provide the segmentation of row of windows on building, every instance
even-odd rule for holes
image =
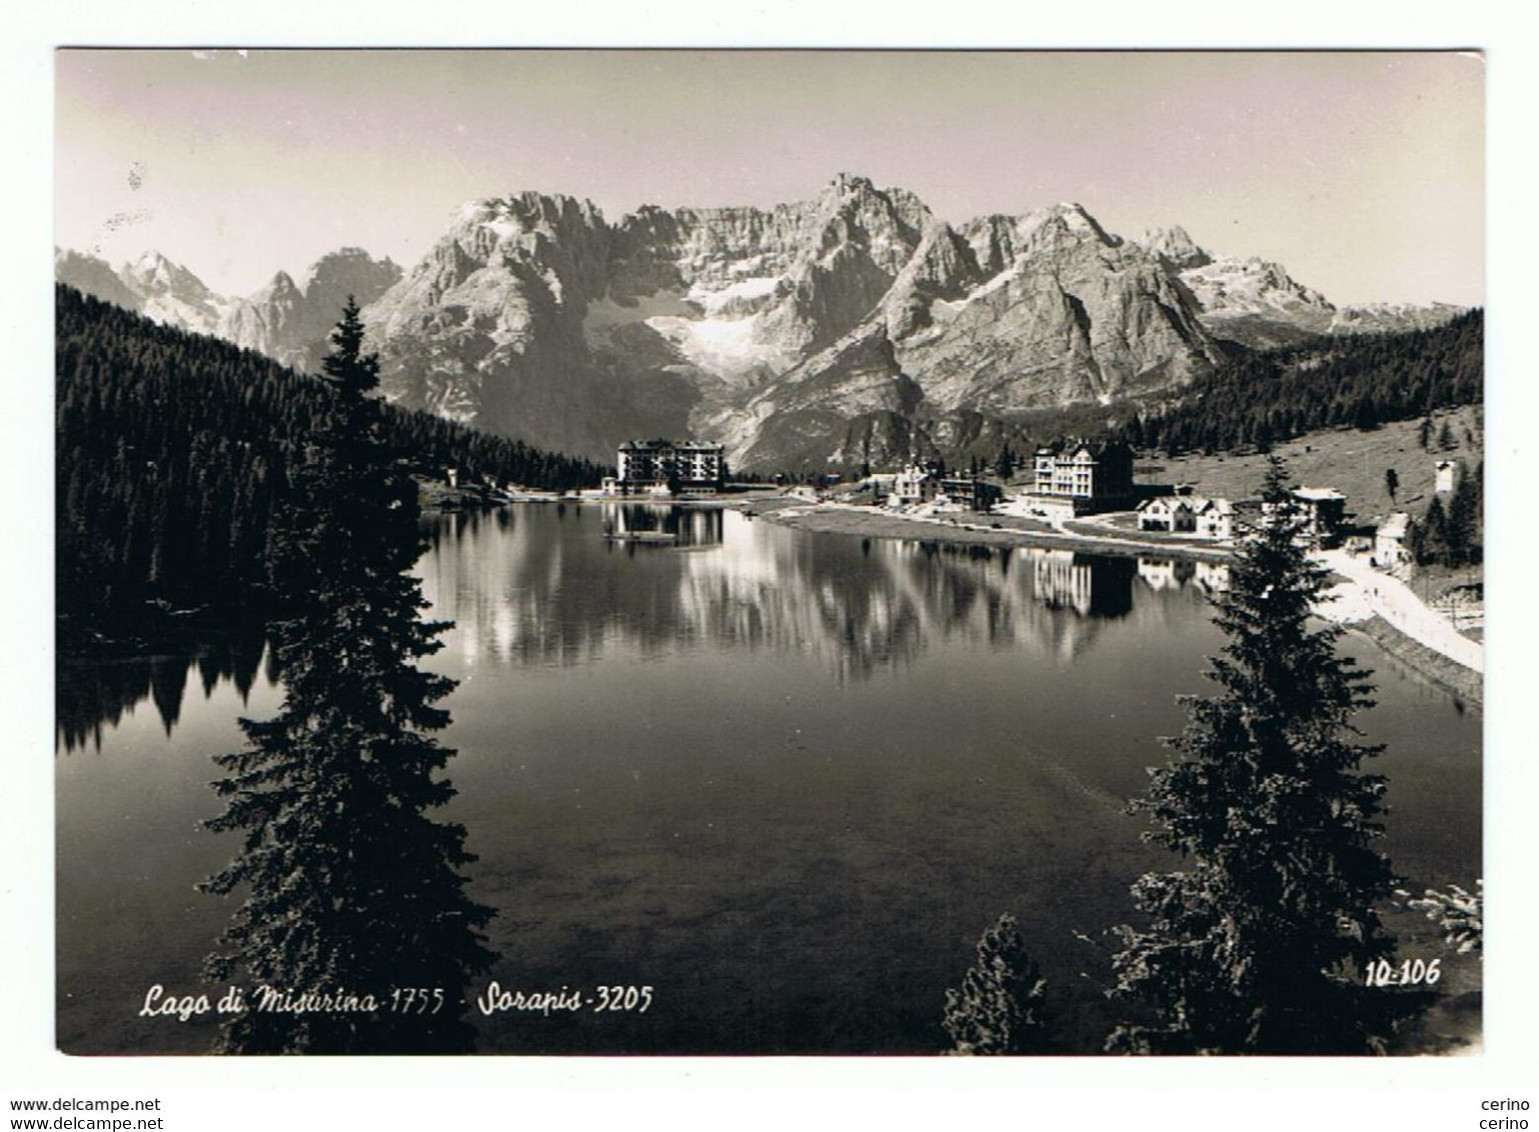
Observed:
[[[722,443],[693,440],[674,441],[658,439],[631,441],[621,445],[617,452],[617,475],[604,480],[602,486],[606,493],[623,495],[676,493],[689,494],[713,493],[721,488],[727,472]]]

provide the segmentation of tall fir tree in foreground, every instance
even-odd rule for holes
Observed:
[[[410,571],[421,551],[416,485],[381,435],[381,403],[369,395],[378,382],[378,360],[361,351],[364,328],[350,299],[323,367],[333,402],[297,474],[292,502],[280,518],[275,582],[290,592],[298,613],[273,631],[286,694],[276,718],[241,722],[248,739],[244,750],[216,758],[228,775],[214,785],[228,807],[208,828],[244,834],[243,848],[230,864],[204,884],[207,892],[246,895],[207,966],[211,978],[240,980],[251,996],[263,984],[282,992],[375,995],[381,1008],[372,1012],[273,1013],[250,1009],[227,1024],[220,1039],[223,1052],[450,1052],[469,1049],[473,1034],[458,1008],[466,980],[493,959],[480,933],[493,914],[467,897],[460,868],[474,859],[464,848],[465,829],[428,816],[455,793],[440,775],[451,753],[430,735],[448,724],[449,713],[435,706],[452,688],[452,680],[420,670],[416,663],[441,647],[442,624],[425,624],[418,616],[426,604]],[[393,998],[393,988],[421,989],[427,1000]]]
[[[1148,924],[1117,929],[1123,948],[1114,958],[1113,998],[1144,1005],[1152,1021],[1120,1026],[1108,1046],[1119,1052],[1263,1054],[1360,1053],[1380,1051],[1392,1025],[1395,996],[1362,986],[1365,965],[1393,950],[1374,907],[1394,890],[1390,862],[1375,849],[1386,781],[1359,768],[1380,749],[1358,743],[1352,717],[1372,704],[1368,674],[1334,650],[1342,629],[1310,624],[1311,608],[1327,587],[1326,573],[1308,560],[1284,465],[1272,458],[1263,491],[1265,518],[1244,540],[1231,569],[1231,588],[1216,601],[1215,621],[1229,639],[1207,675],[1220,686],[1217,696],[1185,700],[1189,721],[1181,737],[1168,741],[1179,757],[1152,772],[1148,795],[1132,807],[1152,821],[1149,838],[1184,857],[1184,871],[1145,875],[1133,887],[1134,902]]]

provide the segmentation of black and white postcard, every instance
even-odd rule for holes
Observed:
[[[67,1054],[884,1055],[1468,1055],[1483,1050],[1485,64],[1479,52],[100,49],[55,52],[56,1047]]]

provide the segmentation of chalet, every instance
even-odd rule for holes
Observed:
[[[1196,533],[1201,536],[1218,540],[1231,540],[1235,534],[1235,524],[1236,508],[1228,499],[1208,499],[1203,501],[1196,514]]]
[[[1331,546],[1338,540],[1345,520],[1345,495],[1335,489],[1301,487],[1292,492],[1294,500],[1301,510],[1303,522],[1303,534],[1313,546]]]
[[[1137,508],[1139,530],[1191,534],[1198,537],[1219,540],[1233,539],[1235,531],[1235,507],[1229,500],[1177,495],[1156,497],[1142,501]]]
[[[726,471],[722,444],[695,440],[675,441],[658,439],[630,441],[620,446],[617,455],[618,473],[613,483],[618,494],[660,494],[675,486],[684,494],[712,493],[720,489]]]
[[[1442,494],[1452,493],[1456,487],[1460,469],[1457,461],[1444,459],[1435,462],[1435,492]]]
[[[1162,496],[1142,501],[1137,506],[1138,530],[1177,533],[1191,533],[1197,530],[1197,505],[1206,501],[1180,496]]]
[[[1075,440],[1041,448],[1035,453],[1032,489],[1025,494],[1028,511],[1054,521],[1124,507],[1131,501],[1133,453],[1126,444],[1116,440],[1088,442]]]
[[[933,501],[939,490],[939,480],[928,468],[911,464],[895,476],[886,503],[893,507],[925,503]]]

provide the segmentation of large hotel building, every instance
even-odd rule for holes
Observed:
[[[1132,475],[1133,453],[1127,445],[1119,441],[1069,441],[1041,449],[1035,453],[1033,488],[1024,495],[1032,512],[1054,520],[1069,519],[1094,512],[1120,509],[1131,505],[1133,492]]]
[[[726,470],[722,444],[695,440],[675,441],[658,439],[629,441],[618,448],[615,487],[622,494],[645,493],[657,488],[665,488],[674,481],[685,492],[713,492],[720,489]]]

